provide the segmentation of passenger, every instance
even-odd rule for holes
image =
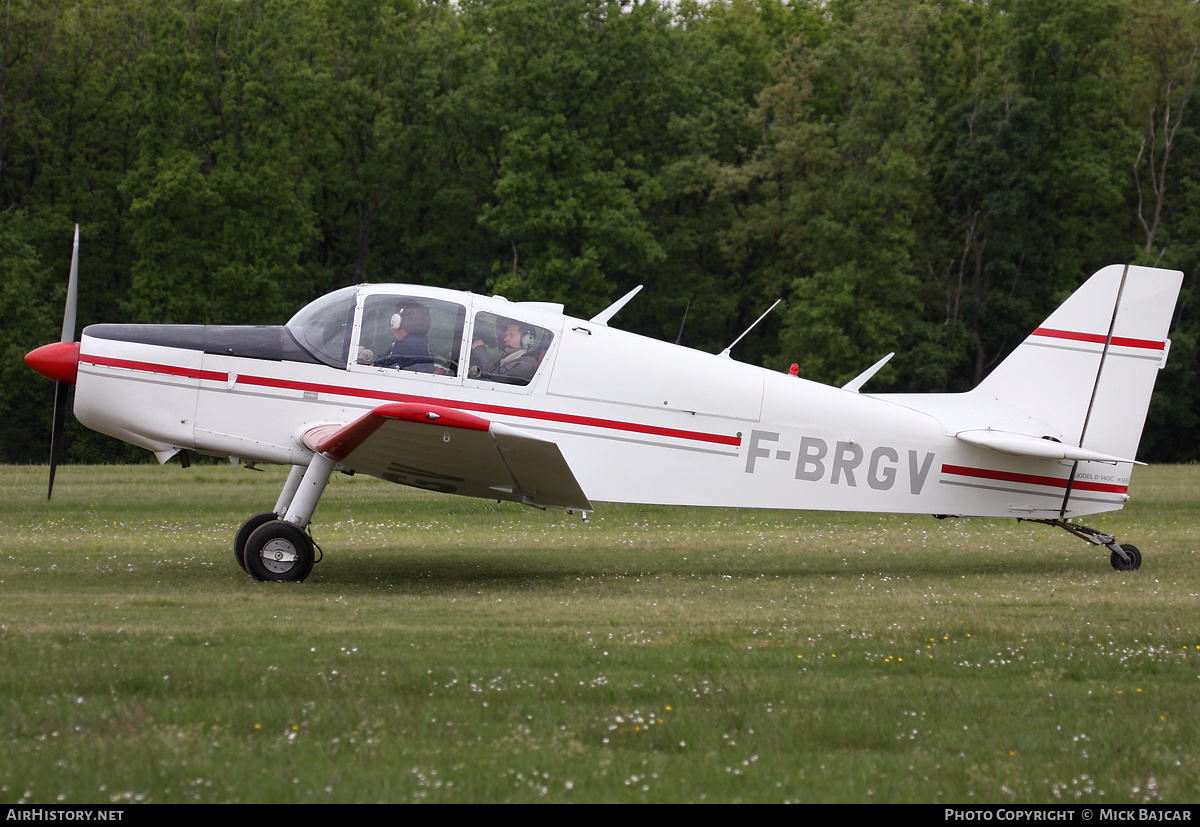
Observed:
[[[488,354],[486,345],[480,337],[472,342],[471,376],[487,380],[522,385],[528,384],[540,364],[539,356],[532,351],[536,340],[533,330],[511,319],[497,318],[495,326],[496,345],[504,354],[499,360],[493,361]]]
[[[399,302],[396,306],[396,313],[391,317],[390,324],[395,340],[389,348],[386,354],[372,362],[377,366],[391,367],[401,370],[433,370],[434,361],[429,350],[427,337],[431,327],[431,317],[428,308],[420,304]]]

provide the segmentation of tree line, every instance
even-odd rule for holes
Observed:
[[[735,358],[831,383],[844,383],[891,349],[898,353],[868,390],[957,391],[971,388],[1089,274],[1105,264],[1126,262],[1178,268],[1187,274],[1142,448],[1143,460],[1186,461],[1200,457],[1200,316],[1193,294],[1200,248],[1200,109],[1194,99],[1200,18],[1187,0],[920,0],[644,0],[6,0],[0,68],[0,462],[46,461],[51,389],[21,363],[25,351],[58,337],[73,223],[82,225],[80,322],[280,323],[317,295],[364,280],[420,283],[564,303],[572,315],[588,317],[637,284],[647,287],[616,322],[637,332],[717,352],[780,296],[785,302],[734,351]],[[68,458],[110,462],[140,455],[75,427]]]

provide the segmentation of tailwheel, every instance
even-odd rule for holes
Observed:
[[[1122,571],[1127,571],[1139,569],[1142,561],[1141,555],[1137,547],[1131,544],[1121,544],[1120,547],[1127,555],[1128,559],[1122,559],[1121,555],[1114,551],[1111,553],[1110,561],[1113,568]]]
[[[1034,519],[1029,521],[1059,527],[1078,537],[1096,545],[1103,546],[1111,550],[1110,561],[1113,568],[1120,571],[1130,571],[1139,569],[1142,562],[1142,556],[1137,547],[1131,544],[1118,544],[1113,536],[1102,532],[1098,530],[1059,519]]]
[[[254,515],[245,521],[237,531],[234,541],[234,557],[241,569],[248,572],[245,560],[245,550],[248,539],[255,530],[265,524],[280,519],[275,512],[267,512]]]
[[[262,524],[251,533],[245,544],[244,562],[247,572],[257,580],[279,582],[301,582],[310,574],[315,559],[313,543],[305,532],[292,523],[276,519]]]

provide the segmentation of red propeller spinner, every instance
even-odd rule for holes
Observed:
[[[73,385],[77,377],[80,346],[79,342],[59,342],[42,346],[26,354],[25,361],[31,368],[47,378]]]

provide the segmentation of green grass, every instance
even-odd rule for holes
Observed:
[[[1143,549],[1142,570],[1116,573],[1100,550],[1048,527],[1004,521],[603,506],[586,526],[576,517],[418,492],[369,479],[335,476],[318,511],[314,531],[327,556],[304,585],[259,584],[238,570],[229,547],[239,521],[274,504],[284,472],[205,467],[62,467],[52,503],[44,501],[44,468],[0,467],[0,802],[692,801],[1187,802],[1200,799],[1200,631],[1197,627],[1200,467],[1139,468],[1127,510],[1091,520]]]

